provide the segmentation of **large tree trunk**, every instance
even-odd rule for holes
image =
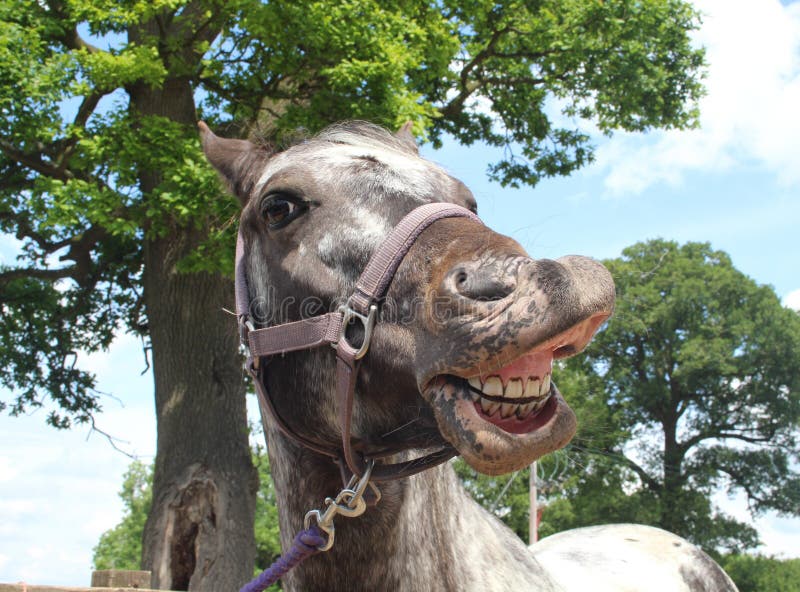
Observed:
[[[143,567],[153,572],[152,585],[154,589],[211,591],[236,590],[251,577],[255,558],[254,513],[258,477],[251,460],[247,434],[245,390],[234,320],[221,309],[233,307],[233,282],[212,273],[178,273],[175,265],[204,239],[205,231],[178,227],[163,238],[147,238],[144,249],[144,295],[151,339],[157,419],[157,445],[152,504],[143,539]],[[160,115],[188,125],[195,125],[195,111],[191,86],[186,78],[171,78],[160,88],[141,85],[130,88],[131,108],[136,115]],[[158,171],[141,171],[140,185],[146,200],[160,180]]]
[[[145,253],[145,285],[155,381],[158,440],[153,489],[153,503],[144,534],[143,567],[152,571],[154,589],[218,591],[238,589],[252,575],[255,553],[253,527],[257,475],[251,461],[246,428],[245,394],[233,320],[220,309],[233,292],[229,281],[206,274],[177,274],[173,265],[192,244],[188,234],[184,237],[148,242]]]
[[[682,454],[677,438],[677,410],[670,410],[662,424],[664,433],[663,482],[660,492],[660,514],[659,527],[685,537],[690,533],[685,532],[685,515],[681,498],[684,485],[684,479],[682,473]]]

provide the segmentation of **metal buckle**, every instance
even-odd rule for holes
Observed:
[[[249,346],[248,336],[250,331],[254,331],[255,327],[252,322],[248,319],[246,315],[239,316],[239,328],[240,346],[244,355],[246,358],[246,367],[252,366],[253,370],[257,370],[259,366],[259,359],[253,357]]]
[[[304,528],[308,529],[311,525],[312,518],[316,523],[318,528],[327,534],[328,538],[327,542],[318,548],[319,551],[327,551],[333,546],[335,534],[334,519],[338,514],[347,517],[358,517],[366,511],[366,503],[362,497],[368,485],[376,492],[378,499],[380,499],[380,493],[375,485],[370,483],[371,474],[374,466],[374,460],[369,460],[364,474],[360,479],[354,474],[350,480],[347,486],[339,493],[335,499],[327,497],[324,502],[327,507],[324,512],[315,509],[308,512],[304,519]]]
[[[340,334],[336,344],[332,344],[335,348],[341,340],[348,344],[351,348],[356,349],[346,338],[346,331],[351,320],[358,319],[362,324],[364,328],[364,337],[360,347],[357,350],[354,357],[358,359],[362,358],[367,352],[369,348],[372,333],[375,323],[377,308],[375,304],[370,305],[369,311],[366,316],[352,309],[348,303],[339,307],[338,312],[342,313],[342,326]]]

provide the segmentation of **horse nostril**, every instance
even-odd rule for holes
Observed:
[[[473,300],[488,301],[500,300],[513,292],[516,282],[514,277],[501,273],[499,269],[478,267],[468,270],[461,268],[454,270],[451,274],[453,288],[459,295]]]

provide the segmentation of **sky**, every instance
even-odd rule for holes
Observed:
[[[800,3],[771,0],[696,0],[705,17],[696,41],[707,46],[709,67],[699,130],[617,134],[610,139],[596,135],[597,162],[568,178],[546,180],[534,189],[506,190],[486,180],[485,168],[499,156],[489,147],[461,147],[450,141],[441,151],[423,147],[423,154],[444,166],[474,190],[482,219],[492,228],[514,237],[536,258],[576,253],[601,258],[619,257],[622,248],[657,236],[678,241],[706,241],[729,254],[735,266],[760,284],[770,284],[785,304],[800,311],[800,114]],[[0,416],[0,582],[25,582],[46,585],[89,586],[92,551],[102,533],[121,519],[122,505],[117,495],[130,458],[116,449],[103,435],[82,426],[63,432],[45,426],[45,410],[21,417]],[[140,459],[150,461],[156,452],[152,377],[147,371],[139,340],[122,334],[108,352],[82,357],[80,365],[97,373],[99,390],[114,395],[105,397],[97,426],[116,438],[115,446]],[[753,522],[765,544],[759,551],[786,557],[800,557],[800,521],[766,514]],[[749,519],[743,501],[721,495],[715,500],[739,519]],[[0,262],[11,263],[18,245],[10,237],[0,237]]]

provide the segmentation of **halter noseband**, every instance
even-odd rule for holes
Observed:
[[[439,219],[451,217],[464,217],[479,221],[477,216],[465,208],[450,203],[430,203],[415,208],[397,224],[372,256],[357,282],[354,292],[338,311],[275,326],[256,329],[249,317],[249,298],[242,232],[240,228],[237,240],[235,271],[236,306],[241,341],[247,353],[246,367],[254,380],[261,407],[267,409],[282,432],[306,448],[335,459],[344,473],[344,464],[355,475],[362,476],[366,468],[366,459],[379,459],[401,452],[405,447],[386,448],[357,454],[354,450],[351,434],[354,392],[360,361],[367,352],[378,309],[400,264],[415,241],[428,226]],[[314,348],[326,344],[334,345],[337,357],[336,398],[342,436],[341,450],[296,433],[278,414],[266,388],[266,364],[261,364],[261,358],[277,354]],[[447,445],[423,457],[397,463],[376,465],[370,480],[378,482],[409,476],[446,461],[457,454],[452,446]],[[364,330],[364,340],[356,347],[346,338],[346,329],[353,320],[361,323]]]

